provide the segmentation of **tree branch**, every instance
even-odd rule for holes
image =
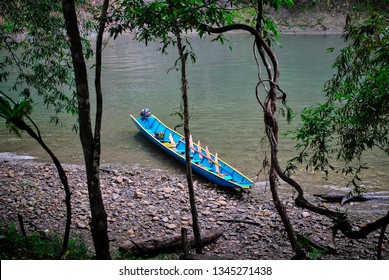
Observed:
[[[353,230],[352,226],[344,213],[337,212],[327,209],[316,206],[309,202],[304,196],[304,192],[300,184],[285,174],[281,168],[278,161],[277,152],[277,144],[273,141],[271,144],[271,155],[274,162],[277,173],[280,178],[291,186],[296,190],[298,194],[295,200],[295,204],[299,207],[304,208],[313,212],[330,218],[334,221],[335,225],[335,229],[340,230],[346,237],[354,239],[358,239],[365,238],[368,234],[385,226],[389,225],[389,211],[387,215],[371,223],[367,224],[358,230]]]
[[[263,48],[270,59],[273,65],[274,72],[273,75],[272,81],[276,84],[278,83],[279,77],[279,64],[277,59],[274,53],[269,46],[262,37],[260,33],[254,28],[250,26],[243,24],[234,24],[222,27],[213,27],[203,24],[200,27],[201,30],[211,33],[214,33],[218,34],[227,32],[235,30],[243,30],[248,32],[254,36],[257,42],[257,44]]]

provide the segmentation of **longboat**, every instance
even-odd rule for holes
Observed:
[[[208,147],[202,148],[200,141],[194,144],[191,136],[189,140],[191,164],[192,170],[206,179],[222,187],[245,189],[251,188],[254,184],[250,179],[218,157],[217,153],[214,154],[210,153]],[[182,135],[170,128],[162,122],[148,109],[143,109],[141,112],[141,116],[136,118],[132,114],[131,117],[135,125],[142,134],[158,147],[185,165],[186,162],[185,153],[185,145],[186,139]]]

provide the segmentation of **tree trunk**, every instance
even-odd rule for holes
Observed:
[[[70,235],[70,231],[72,215],[71,208],[71,194],[66,174],[59,160],[49,147],[46,144],[41,136],[40,131],[38,127],[28,114],[24,115],[28,119],[35,129],[31,128],[22,118],[18,120],[12,119],[14,120],[8,119],[8,121],[12,122],[17,128],[28,133],[33,139],[37,141],[42,148],[48,153],[56,167],[60,180],[64,188],[65,194],[66,215],[66,219],[64,235],[62,248],[58,256],[59,259],[61,259],[65,253],[67,249]],[[25,236],[25,232],[23,224],[23,217],[18,215],[19,221],[20,222],[23,236]],[[10,97],[3,93],[2,94],[16,106],[16,104]]]
[[[184,134],[186,141],[185,149],[186,167],[186,175],[187,179],[191,210],[192,215],[193,227],[195,243],[196,253],[201,255],[202,251],[202,246],[201,233],[199,225],[198,216],[194,191],[193,182],[190,153],[191,153],[189,146],[190,133],[189,124],[189,109],[187,93],[186,67],[185,64],[186,64],[183,53],[182,48],[181,38],[179,34],[177,35],[179,54],[180,52],[182,83],[182,96],[184,107]]]
[[[56,168],[61,182],[64,188],[65,193],[66,217],[66,221],[63,242],[62,248],[59,254],[58,258],[61,259],[65,253],[67,249],[70,235],[70,230],[72,217],[71,206],[71,194],[66,174],[59,160],[43,140],[37,127],[30,117],[28,117],[30,121],[35,127],[37,129],[37,133],[29,126],[23,121],[18,125],[21,129],[26,131],[31,137],[37,141],[44,150],[48,153],[52,160]]]
[[[271,143],[272,154],[272,158],[269,173],[269,177],[270,187],[274,204],[278,213],[280,216],[283,223],[290,242],[293,249],[296,254],[294,259],[305,259],[306,257],[303,249],[298,242],[295,232],[291,223],[287,212],[278,194],[278,178],[277,173],[275,168],[275,164],[274,157],[276,157],[276,151],[273,151],[277,148],[275,143]],[[270,142],[275,136],[272,132],[267,132],[269,140]]]
[[[233,30],[242,30],[250,32],[254,36],[258,51],[267,70],[268,80],[270,87],[268,91],[264,102],[262,104],[257,94],[258,101],[260,101],[264,114],[264,120],[266,128],[266,132],[271,146],[272,154],[271,164],[269,172],[269,178],[273,200],[275,206],[282,220],[284,225],[293,249],[295,251],[297,258],[304,258],[304,254],[299,245],[285,208],[282,203],[279,197],[277,188],[278,184],[278,174],[276,168],[278,162],[277,159],[278,126],[277,121],[274,115],[276,111],[277,93],[279,74],[279,63],[274,53],[268,44],[264,40],[258,30],[250,26],[242,24],[233,24],[235,25],[226,26],[218,28],[214,28],[209,26],[202,26],[203,30],[213,33],[222,33]],[[259,80],[257,87],[264,84],[264,81],[259,74]],[[272,71],[266,57],[269,58],[274,70]],[[260,27],[260,18],[257,18],[257,28]]]
[[[70,39],[71,51],[76,83],[79,118],[79,124],[80,138],[84,155],[90,206],[92,218],[91,223],[91,230],[97,259],[111,259],[109,247],[109,241],[107,231],[107,215],[104,206],[100,186],[99,168],[100,148],[99,132],[96,140],[93,136],[90,113],[90,101],[86,66],[78,27],[74,0],[63,0],[63,12],[66,24],[67,33]],[[96,129],[99,130],[98,126]]]
[[[195,243],[196,253],[201,255],[202,251],[202,244],[200,226],[199,228],[198,214],[196,204],[192,173],[189,142],[190,137],[189,120],[189,110],[187,90],[186,67],[186,62],[184,54],[184,50],[178,22],[173,13],[171,13],[174,19],[174,32],[177,39],[177,47],[178,49],[181,68],[181,85],[182,96],[184,108],[184,135],[186,140],[185,145],[186,174],[188,186],[189,196],[190,203],[192,216],[194,237]]]
[[[277,157],[278,129],[278,123],[275,116],[277,99],[277,88],[279,77],[279,73],[278,62],[273,53],[274,59],[272,59],[274,70],[273,76],[271,70],[266,58],[264,49],[261,40],[260,41],[257,35],[255,40],[257,49],[267,70],[269,80],[270,88],[267,94],[264,104],[261,103],[264,114],[264,119],[266,131],[271,148],[271,161],[269,175],[270,188],[272,193],[273,202],[282,220],[293,250],[296,254],[295,258],[301,259],[305,259],[305,254],[298,242],[287,212],[278,194],[278,177],[275,166]],[[261,25],[263,14],[263,0],[257,0],[257,7],[256,30],[261,34]],[[263,83],[260,72],[258,73],[259,81],[259,85]],[[270,52],[268,50],[267,53],[270,56]]]

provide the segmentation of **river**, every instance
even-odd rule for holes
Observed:
[[[222,45],[190,35],[193,48],[197,56],[197,63],[188,65],[188,73],[191,119],[191,131],[195,142],[200,139],[203,146],[207,145],[211,152],[217,152],[220,157],[256,181],[265,181],[263,174],[257,175],[261,167],[264,156],[264,148],[261,141],[264,136],[264,129],[261,110],[254,93],[257,77],[257,69],[252,52],[252,37],[241,33],[229,35],[230,41]],[[180,104],[180,81],[179,72],[172,68],[178,53],[172,48],[169,55],[163,55],[156,51],[158,44],[152,43],[146,46],[133,40],[131,35],[125,35],[115,40],[111,40],[104,50],[103,88],[104,94],[104,105],[102,163],[109,164],[128,164],[168,170],[174,172],[184,170],[176,162],[155,148],[140,135],[130,120],[130,114],[138,115],[142,108],[148,108],[169,126],[173,126],[179,122],[179,118],[171,115]],[[284,35],[279,39],[282,47],[274,46],[280,63],[280,86],[288,95],[288,103],[297,116],[304,107],[323,101],[322,89],[325,82],[333,74],[332,64],[337,52],[344,44],[339,35]],[[74,120],[68,116],[63,117],[64,127],[58,128],[48,122],[48,114],[41,105],[35,113],[34,118],[41,128],[46,141],[64,163],[81,163],[83,159],[77,133],[70,131]],[[372,151],[367,158],[370,168],[364,174],[364,186],[368,192],[385,195],[389,193],[388,158]],[[8,133],[5,125],[0,126],[0,153],[9,152],[19,155],[29,155],[44,161],[49,160],[43,150],[26,135],[21,140]],[[309,192],[342,192],[347,181],[342,175],[335,175],[329,180],[322,180],[323,174],[307,173],[301,170],[295,177],[302,181]],[[296,154],[293,141],[281,135],[279,155],[283,164]],[[300,123],[298,116],[288,125],[283,115],[278,114],[281,134],[294,128]],[[327,48],[335,47],[335,53],[328,53]],[[9,85],[2,83],[0,88],[5,91]],[[93,74],[89,81],[93,87]]]

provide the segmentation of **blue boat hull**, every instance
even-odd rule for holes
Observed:
[[[253,182],[241,173],[223,161],[218,159],[215,155],[209,153],[207,149],[204,149],[193,143],[191,144],[191,162],[192,170],[203,177],[212,182],[224,187],[245,189],[253,187]],[[148,118],[138,117],[140,118],[131,117],[138,130],[157,146],[182,163],[185,164],[185,137],[176,132],[162,123],[159,119],[152,115]]]

